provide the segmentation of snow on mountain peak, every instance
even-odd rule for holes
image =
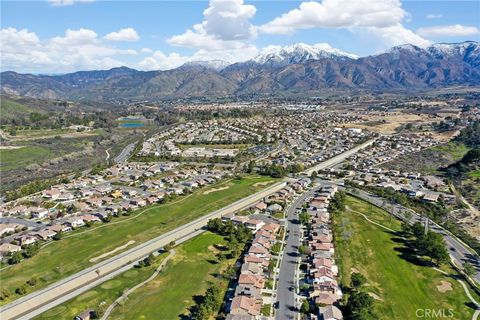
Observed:
[[[299,43],[283,47],[279,46],[269,46],[263,49],[260,53],[250,61],[260,64],[266,64],[283,65],[293,63],[301,63],[310,60],[318,60],[322,58],[329,58],[341,60],[350,59],[356,59],[358,56],[347,53],[332,47],[326,43],[321,43],[310,45],[303,43]]]
[[[203,61],[193,61],[187,62],[182,66],[199,66],[213,69],[217,71],[220,71],[229,65],[230,65],[230,63],[226,61],[222,60],[205,60]]]

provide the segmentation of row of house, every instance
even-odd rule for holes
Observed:
[[[261,308],[263,304],[263,297],[262,292],[265,288],[266,279],[269,277],[267,268],[271,260],[271,255],[270,251],[272,246],[276,241],[276,235],[280,229],[280,225],[275,223],[264,224],[256,232],[251,246],[244,258],[234,295],[230,305],[229,311],[226,320],[249,320],[260,319],[261,313]]]
[[[308,204],[308,208],[306,209],[310,216],[311,226],[308,236],[308,246],[310,250],[307,260],[307,267],[306,283],[310,284],[309,297],[310,301],[319,307],[319,314],[311,316],[311,319],[336,320],[343,319],[342,312],[334,305],[342,298],[342,292],[337,281],[338,272],[338,268],[335,262],[335,251],[333,241],[333,237],[330,224],[330,214],[328,211],[328,207],[330,200],[337,191],[337,186],[324,186],[319,193],[318,191]]]

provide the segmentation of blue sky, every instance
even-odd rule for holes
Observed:
[[[78,70],[103,69],[123,65],[145,70],[170,69],[192,60],[222,59],[233,62],[249,59],[270,46],[283,46],[301,42],[309,44],[326,43],[335,48],[361,56],[377,53],[399,44],[410,43],[423,46],[438,42],[458,42],[468,40],[479,41],[480,1],[472,1],[327,0],[309,1],[250,1],[236,0],[186,1],[126,1],[53,0],[49,1],[1,1],[1,55],[2,70],[39,73],[68,72]]]

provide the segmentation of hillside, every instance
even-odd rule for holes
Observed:
[[[143,72],[124,67],[97,71],[85,71],[57,76],[22,74],[9,71],[2,73],[2,92],[38,98],[57,99],[70,99],[78,101],[135,101],[182,97],[188,97],[278,94],[313,94],[326,90],[379,90],[383,91],[406,90],[416,90],[454,86],[480,86],[480,46],[478,42],[469,41],[455,44],[439,44],[424,48],[408,45],[395,47],[382,54],[359,58],[336,49],[303,45],[281,48],[264,53],[251,60],[226,66],[218,61],[211,64],[204,62],[186,64],[173,70]]]

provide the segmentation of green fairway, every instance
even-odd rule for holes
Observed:
[[[93,227],[79,230],[65,236],[62,240],[49,243],[46,247],[42,248],[37,255],[18,264],[0,271],[2,287],[12,291],[17,287],[33,277],[37,278],[36,290],[94,264],[88,260],[108,252],[132,240],[136,241],[135,245],[162,234],[253,193],[261,190],[267,187],[258,182],[275,181],[270,177],[250,176],[239,180],[235,179],[221,182],[197,191],[193,194],[178,199],[163,205],[155,205],[139,210],[128,217],[115,218],[110,224],[98,224]],[[13,294],[2,304],[20,296]],[[116,254],[122,252],[117,250]]]
[[[350,274],[355,271],[364,274],[368,280],[366,289],[375,298],[376,312],[380,319],[416,319],[416,309],[452,309],[454,313],[453,319],[470,319],[475,311],[468,306],[470,302],[459,283],[454,279],[431,268],[413,264],[403,259],[398,249],[402,248],[403,244],[397,235],[369,222],[362,216],[354,212],[347,210],[334,218],[334,230],[336,242],[335,249],[340,270],[340,281],[344,286],[349,286]],[[352,197],[347,197],[347,208],[363,213],[371,220],[397,231],[402,230],[399,220],[391,219],[386,212],[363,201]],[[450,273],[454,273],[447,265],[441,268]]]
[[[110,317],[112,319],[177,319],[183,314],[187,315],[187,309],[194,304],[193,297],[204,293],[209,284],[213,283],[227,285],[227,280],[213,277],[234,260],[227,260],[221,263],[215,263],[217,251],[213,245],[225,245],[225,240],[220,236],[212,233],[206,232],[182,244],[175,248],[175,254],[157,277],[129,295],[127,301],[121,305],[116,307]],[[162,254],[152,266],[132,269],[97,287],[84,293],[77,297],[42,314],[34,319],[71,319],[76,315],[85,310],[91,308],[102,314],[107,307],[127,289],[132,287],[148,278],[167,254]]]
[[[210,283],[222,283],[226,286],[228,282],[224,279],[219,279],[214,276],[228,263],[233,261],[226,261],[222,263],[215,263],[216,255],[213,245],[218,244],[225,245],[225,241],[221,236],[210,233],[205,233],[176,248],[176,256],[168,262],[165,271],[156,279],[132,294],[124,306],[115,310],[112,314],[111,319],[179,319],[181,315],[188,315],[188,308],[194,305],[193,299],[194,295],[202,295]]]
[[[156,258],[154,263],[150,266],[141,268],[136,268],[129,270],[118,276],[82,294],[77,297],[47,311],[33,319],[66,319],[70,320],[82,312],[88,309],[94,309],[101,314],[112,302],[123,294],[124,290],[128,289],[145,280],[152,275],[154,271],[167,255],[167,252]]]
[[[36,163],[40,163],[50,158],[53,153],[48,148],[36,146],[18,146],[21,148],[13,149],[8,149],[0,150],[0,171],[5,171],[28,166],[29,164]]]

